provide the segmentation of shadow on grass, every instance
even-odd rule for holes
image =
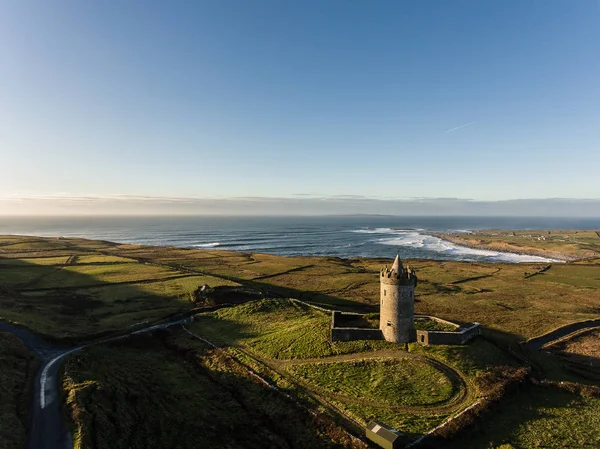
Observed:
[[[240,284],[245,287],[260,292],[265,296],[269,297],[288,298],[295,298],[321,307],[339,310],[352,311],[364,313],[374,312],[379,310],[379,302],[378,298],[372,298],[378,302],[373,304],[360,303],[356,301],[345,299],[335,296],[309,290],[311,285],[307,285],[307,290],[303,290],[275,285],[257,280],[248,280],[236,277],[226,276],[227,279]]]
[[[527,433],[535,439],[530,447],[562,447],[556,439],[557,435],[552,436],[545,432],[529,430],[524,431],[524,425],[531,426],[532,422],[556,419],[555,414],[541,409],[552,409],[559,413],[561,409],[565,410],[580,407],[580,396],[561,389],[549,387],[540,387],[527,384],[486,413],[485,417],[476,421],[470,428],[469,432],[462,432],[459,438],[449,442],[439,439],[434,442],[440,447],[455,449],[467,447],[497,447],[503,444],[515,444],[515,447],[522,447],[516,443],[517,434],[521,432]],[[552,424],[546,430],[552,430]]]
[[[76,425],[81,428],[84,447],[95,448],[219,448],[223,447],[238,448],[323,448],[350,441],[344,431],[329,417],[312,414],[275,391],[253,380],[240,365],[220,352],[206,348],[180,331],[162,332],[140,336],[101,347],[87,348],[68,360],[65,370],[65,384],[74,393],[70,400],[71,415],[77,417]],[[93,408],[86,406],[91,403],[99,405]]]
[[[194,305],[186,295],[174,296],[162,295],[146,291],[136,284],[141,275],[134,270],[144,270],[144,264],[130,263],[135,282],[109,282],[93,275],[66,270],[64,266],[41,265],[21,260],[8,261],[4,259],[0,266],[0,319],[25,326],[55,343],[71,344],[92,339],[139,324],[150,323],[180,313],[192,310]],[[123,269],[123,275],[125,280],[130,273]],[[109,263],[106,270],[111,270],[115,264]],[[43,285],[44,289],[34,290],[38,285]],[[146,282],[141,278],[140,284]]]

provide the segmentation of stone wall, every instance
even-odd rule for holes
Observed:
[[[360,316],[363,314],[347,313],[339,311],[332,311],[331,341],[336,341],[372,340],[384,340],[383,334],[380,329],[359,328],[351,327],[340,327],[344,321],[343,316]]]
[[[383,332],[379,329],[353,328],[332,328],[332,332],[331,337],[332,341],[343,341],[366,340],[383,340]]]
[[[453,332],[417,330],[417,343],[423,345],[461,345],[466,343],[473,338],[481,334],[481,327],[479,323],[476,323],[467,328]]]
[[[467,328],[460,329],[458,324],[432,316],[424,315],[416,315],[415,318],[427,318],[450,325],[454,326],[458,329],[454,332],[446,331],[436,331],[416,330],[416,343],[423,345],[461,345],[466,343],[473,338],[481,334],[481,327],[478,322]],[[336,311],[332,311],[331,338],[332,341],[374,340],[384,340],[384,333],[379,329],[362,328],[352,327],[344,327],[344,317],[361,316],[364,314]]]
[[[441,323],[452,326],[456,328],[460,328],[460,325],[450,321],[444,319],[429,315],[414,315],[414,319],[420,318],[424,318],[432,320]]]

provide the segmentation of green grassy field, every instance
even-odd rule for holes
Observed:
[[[217,344],[221,349],[207,351],[207,347],[181,331],[122,344],[90,348],[68,360],[64,387],[80,448],[112,447],[111,434],[132,447],[189,447],[213,439],[223,446],[241,447],[268,440],[272,447],[335,447],[336,443],[350,447],[346,434],[328,420],[331,416],[348,426],[361,426],[377,418],[405,432],[406,443],[429,430],[477,399],[500,394],[508,383],[525,378],[527,356],[537,376],[585,383],[544,353],[520,353],[521,362],[499,346],[510,346],[572,322],[598,318],[600,310],[600,265],[593,259],[564,264],[495,264],[414,260],[407,262],[418,272],[415,312],[460,323],[481,322],[487,339],[479,338],[464,346],[395,345],[382,341],[330,342],[330,314],[285,298],[295,298],[328,308],[371,313],[378,311],[380,267],[392,260],[293,257],[165,247],[160,248],[76,239],[47,239],[9,236],[0,238],[0,319],[19,323],[36,332],[71,343],[195,309],[195,291],[204,283],[213,288],[242,287],[267,298],[199,315],[189,330]],[[562,391],[551,394],[558,406],[546,406],[534,388],[533,393],[509,395],[516,403],[501,401],[499,409],[510,415],[503,426],[493,426],[473,439],[473,448],[509,444],[519,447],[577,447],[578,442],[595,438],[600,425],[593,419],[598,400]],[[569,257],[595,251],[594,235],[570,231],[539,240],[530,232],[513,237],[522,250],[551,243],[544,251],[562,251]],[[249,366],[309,409],[328,413],[315,424],[313,415],[289,410],[291,406],[247,372]],[[574,427],[578,409],[588,430],[572,432],[572,437],[559,439],[552,429],[561,434]],[[596,351],[593,339],[587,339],[585,351]],[[178,442],[174,429],[182,429],[186,436]],[[6,414],[1,417],[10,426],[16,422]],[[239,422],[250,423],[245,434]],[[173,423],[164,421],[166,415],[174,417]],[[509,239],[499,233],[498,242]]]
[[[446,375],[422,360],[406,359],[389,359],[353,360],[347,362],[315,363],[292,365],[289,369],[296,375],[315,385],[335,394],[345,395],[360,399],[367,398],[372,401],[382,404],[395,405],[420,405],[433,404],[447,400],[451,397],[453,390],[453,385]]]
[[[17,338],[9,334],[0,332],[0,449],[20,449],[25,448],[28,412],[27,408],[30,400],[31,385],[33,381],[33,376],[37,367],[37,362],[34,357]]]
[[[102,284],[107,286],[194,274],[211,277],[208,285],[215,286],[232,282],[267,293],[302,299],[329,307],[367,312],[376,311],[379,291],[378,270],[389,261],[370,259],[348,259],[305,257],[288,258],[259,254],[245,254],[222,251],[131,245],[121,245],[77,239],[33,239],[30,245],[27,238],[2,238],[0,242],[0,283],[15,290],[74,288]],[[480,322],[487,328],[503,332],[507,338],[522,340],[539,335],[571,322],[596,318],[600,301],[600,265],[596,264],[546,264],[493,264],[458,262],[408,261],[418,273],[416,313],[430,314],[458,322]],[[140,289],[138,285],[118,290],[127,297],[144,296],[129,290]],[[594,236],[588,232],[575,234],[586,241]],[[69,256],[74,256],[71,265],[59,269]],[[569,249],[571,242],[553,243]],[[159,293],[160,297],[171,298],[172,292]],[[33,247],[24,253],[24,245]]]
[[[493,365],[512,363],[502,352],[482,339],[472,343],[476,346],[427,348],[419,347],[407,352],[405,345],[378,341],[330,342],[330,315],[290,300],[277,299],[273,300],[260,300],[198,316],[189,328],[194,333],[237,355],[240,351],[255,370],[262,371],[283,389],[290,389],[296,394],[309,392],[334,407],[341,413],[363,426],[373,419],[383,420],[405,433],[405,443],[440,423],[452,413],[469,404],[480,394],[477,381],[477,368],[485,369],[485,363],[493,358]],[[447,359],[452,359],[454,367],[443,366]]]
[[[74,239],[35,239],[31,246],[24,242],[26,238],[8,239],[14,243],[6,245],[6,239],[0,239],[0,318],[24,325],[37,332],[56,338],[76,338],[125,329],[134,324],[159,320],[173,314],[192,310],[194,291],[204,283],[213,287],[239,285],[229,280],[208,275],[196,275],[187,271],[181,271],[171,266],[101,253],[96,251],[113,248],[112,244]],[[27,245],[34,252],[22,257],[22,252]],[[60,251],[69,253],[59,256],[53,255]]]
[[[191,330],[200,334],[221,345],[243,345],[259,355],[272,359],[280,360],[319,357],[393,347],[391,343],[379,341],[331,342],[330,335],[331,315],[288,300],[281,299],[253,301],[239,306],[224,309],[208,314],[197,316]]]
[[[556,448],[597,448],[600,443],[600,399],[553,388],[532,387],[512,396],[501,404],[485,419],[480,420],[474,429],[467,433],[460,439],[448,445],[449,449],[461,449],[466,447],[479,448],[515,449]]]
[[[167,337],[163,334],[158,336],[143,336],[115,345],[87,349],[69,358],[66,364],[63,384],[67,397],[67,408],[75,433],[75,449],[196,448],[246,448],[250,447],[291,448],[365,447],[359,443],[353,443],[341,428],[330,419],[312,415],[255,381],[235,362],[191,340],[177,345],[186,336]],[[195,349],[194,356],[189,353],[191,348]]]

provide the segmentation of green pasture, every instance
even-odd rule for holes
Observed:
[[[450,449],[461,449],[465,447],[474,447],[504,449],[571,448],[594,449],[600,445],[600,399],[549,387],[530,387],[529,389],[513,395],[494,408],[490,415],[479,420],[474,428],[460,439],[448,445]]]
[[[55,266],[59,266],[63,265],[68,261],[70,256],[56,256],[54,257],[47,257],[25,258],[0,258],[0,265],[8,265],[23,266],[34,265]]]
[[[220,355],[200,350],[193,359],[186,358],[186,351],[176,346],[173,339],[167,347],[159,337],[140,336],[118,344],[88,348],[69,357],[65,365],[63,383],[67,414],[70,418],[75,437],[75,449],[92,448],[96,449],[199,448],[223,448],[274,447],[269,442],[280,442],[290,449],[341,447],[348,438],[332,421],[327,425],[304,410],[291,404],[281,396],[258,383],[238,364]]]
[[[88,264],[95,263],[93,264],[120,263],[136,263],[138,262],[134,259],[123,257],[116,256],[98,255],[78,255],[75,260],[75,264]]]
[[[446,401],[452,396],[453,388],[451,380],[442,372],[420,359],[405,358],[401,359],[378,359],[356,360],[341,362],[304,364],[292,365],[287,368],[296,375],[316,386],[334,395],[340,394],[357,399],[364,399],[390,405],[423,405],[439,403]]]
[[[198,316],[191,328],[195,332],[220,345],[242,345],[267,358],[281,360],[328,356],[398,346],[381,341],[330,342],[331,315],[287,300],[258,300],[241,305]]]
[[[68,266],[50,273],[27,288],[55,288],[74,287],[99,284],[102,283],[114,283],[131,282],[164,278],[176,276],[182,274],[170,268],[146,264],[118,263],[120,264],[100,265],[96,265]]]

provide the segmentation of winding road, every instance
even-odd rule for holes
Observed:
[[[595,319],[572,323],[561,327],[541,336],[533,338],[522,344],[524,347],[531,350],[538,350],[552,342],[567,336],[579,330],[591,328],[600,327],[600,319]]]
[[[58,381],[61,362],[65,357],[88,346],[100,344],[126,338],[132,335],[154,331],[189,322],[192,318],[187,317],[172,321],[153,325],[113,337],[104,338],[82,345],[67,349],[62,349],[51,346],[33,334],[21,328],[0,321],[0,332],[11,333],[20,339],[26,347],[41,359],[42,364],[36,375],[33,393],[30,404],[29,428],[26,449],[73,449],[73,442],[70,434],[66,427],[61,410]]]

